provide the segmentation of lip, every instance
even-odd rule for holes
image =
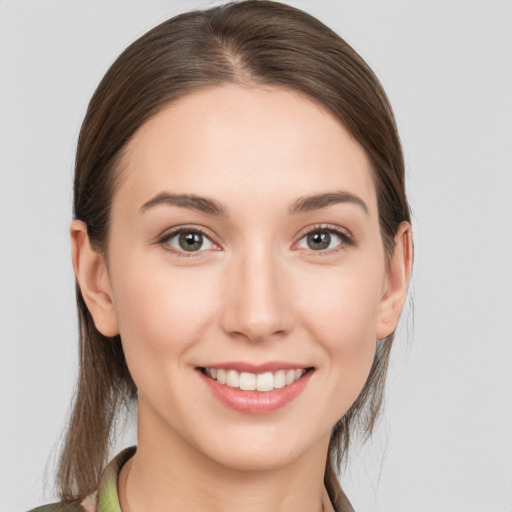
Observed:
[[[223,368],[254,373],[263,373],[267,371],[276,371],[280,369],[307,369],[303,376],[298,380],[291,384],[282,388],[266,392],[252,391],[245,391],[222,384],[204,374],[201,368],[196,371],[216,398],[233,410],[247,414],[260,415],[272,413],[280,409],[298,397],[304,390],[314,372],[313,368],[302,365],[294,365],[279,363],[266,363],[262,365],[256,365],[244,363],[224,363],[217,365],[209,365],[208,368]]]
[[[226,369],[227,370],[232,369],[241,372],[246,372],[258,374],[268,372],[275,372],[279,370],[302,369],[306,369],[311,367],[303,364],[274,361],[258,364],[239,361],[232,362],[224,362],[217,364],[210,364],[203,367],[204,368]]]

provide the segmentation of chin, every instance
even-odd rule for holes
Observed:
[[[257,435],[249,434],[237,436],[228,436],[229,443],[214,440],[207,446],[200,450],[215,462],[227,468],[240,471],[272,471],[288,466],[299,460],[307,454],[319,450],[323,453],[322,457],[325,458],[330,437],[330,432],[318,439],[314,437],[307,439],[293,439],[293,436],[287,435],[280,432],[265,435],[260,431]]]
[[[289,465],[299,458],[299,452],[296,453],[282,450],[259,450],[257,445],[253,445],[253,449],[233,449],[229,453],[215,454],[215,459],[218,464],[230,469],[240,471],[270,471],[279,469]]]

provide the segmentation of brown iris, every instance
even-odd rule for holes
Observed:
[[[307,236],[307,246],[313,250],[322,250],[328,248],[330,244],[331,240],[331,235],[327,232],[323,231],[321,232],[316,232],[312,233]]]
[[[201,249],[203,242],[203,234],[196,232],[184,232],[179,235],[178,240],[179,245],[181,249],[188,252],[192,252]]]

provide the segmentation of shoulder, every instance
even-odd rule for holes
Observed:
[[[81,506],[79,502],[70,502],[66,503],[60,502],[56,502],[58,503],[49,504],[38,507],[31,510],[28,512],[85,512],[85,509]]]
[[[41,506],[33,509],[27,512],[95,512],[98,510],[105,512],[121,512],[117,491],[117,483],[120,471],[125,462],[131,458],[136,451],[136,447],[132,446],[123,450],[109,463],[103,472],[99,485],[99,489],[89,495],[81,501],[62,501]]]

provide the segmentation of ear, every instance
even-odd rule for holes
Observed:
[[[413,256],[412,235],[410,223],[404,221],[400,225],[394,240],[395,244],[386,272],[377,322],[377,329],[376,336],[378,340],[387,337],[396,329],[406,297],[412,268]]]
[[[116,336],[119,332],[117,317],[114,307],[113,296],[107,267],[104,256],[92,247],[88,236],[86,223],[79,220],[73,220],[70,229],[72,252],[72,259],[75,275],[83,297],[88,309],[92,316],[96,327],[101,334],[108,337]]]

